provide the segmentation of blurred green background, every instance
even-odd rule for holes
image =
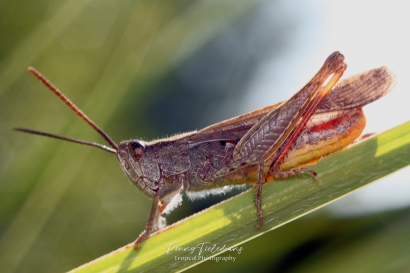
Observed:
[[[0,155],[0,272],[65,272],[133,241],[144,228],[149,214],[150,201],[129,182],[113,155],[96,149],[12,131],[12,127],[24,127],[81,139],[103,143],[102,139],[27,71],[27,66],[34,66],[48,78],[116,141],[133,138],[147,140],[196,129],[288,97],[304,84],[332,51],[340,48],[322,51],[318,44],[323,30],[316,27],[327,20],[325,8],[317,3],[306,6],[284,1],[134,1],[128,0],[38,1],[19,0],[0,2]],[[324,210],[301,219],[243,245],[244,251],[232,262],[206,262],[189,271],[194,272],[224,272],[229,269],[239,272],[257,271],[262,272],[373,272],[410,272],[410,221],[407,206],[398,209],[352,218],[336,218]],[[269,93],[277,93],[278,98],[273,99],[251,93],[261,72],[279,81],[283,78],[295,85],[284,93],[270,87]],[[193,202],[184,197],[184,204],[167,218],[171,223],[217,202],[221,198],[210,198]],[[267,59],[282,65],[270,70]],[[297,57],[288,63],[285,57],[293,54]],[[305,34],[307,22],[313,23]],[[293,72],[297,68],[307,73]]]

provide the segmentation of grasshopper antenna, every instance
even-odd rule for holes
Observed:
[[[60,91],[38,71],[32,67],[29,67],[28,70],[30,72],[35,76],[63,101],[67,105],[79,116],[100,134],[108,143],[112,148],[106,146],[98,143],[81,140],[52,134],[33,130],[21,128],[14,128],[14,130],[53,138],[59,139],[71,142],[76,143],[82,144],[99,148],[112,153],[117,154],[118,148],[117,144],[97,125],[89,118],[72,102]]]

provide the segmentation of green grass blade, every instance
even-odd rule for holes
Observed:
[[[293,270],[287,272],[300,273],[330,272],[334,273],[355,272],[410,272],[410,244],[408,243],[410,239],[410,224],[409,209],[401,210],[390,214],[400,214],[387,216],[381,221],[380,214],[376,217],[372,216],[374,220],[370,225],[365,226],[368,232],[364,232],[356,218],[351,223],[355,223],[347,229],[349,234],[355,234],[356,236],[343,236],[343,233],[339,234],[338,238],[331,238],[332,242],[317,251],[313,251],[312,255],[299,263],[295,263]],[[342,223],[341,226],[346,227]],[[361,236],[357,236],[358,232]]]
[[[410,164],[410,121],[383,133],[367,139],[339,152],[324,158],[313,167],[319,174],[316,181],[307,176],[302,176],[279,180],[265,185],[263,189],[263,208],[265,216],[265,225],[260,231],[256,229],[257,220],[254,202],[254,190],[250,190],[177,223],[154,235],[144,243],[138,251],[133,250],[131,244],[71,271],[74,272],[129,272],[180,271],[194,266],[204,261],[198,255],[208,258],[230,250],[234,255],[238,253],[241,244],[300,217],[344,196],[378,179]],[[223,250],[205,249],[206,246],[212,247],[214,244]],[[189,247],[184,250],[175,247]],[[202,243],[202,254],[199,250]]]

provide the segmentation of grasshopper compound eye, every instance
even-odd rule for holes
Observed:
[[[146,151],[146,145],[141,141],[130,141],[129,144],[129,148],[130,152],[133,157],[135,161],[138,161],[145,155]]]

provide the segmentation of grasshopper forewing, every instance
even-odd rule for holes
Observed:
[[[161,214],[174,208],[173,200],[179,200],[179,194],[183,190],[190,196],[205,196],[215,189],[244,184],[256,185],[256,205],[259,221],[257,229],[263,226],[263,213],[261,207],[262,184],[272,179],[307,172],[316,175],[315,170],[297,167],[343,148],[360,136],[365,124],[365,120],[361,107],[379,98],[389,92],[395,84],[395,76],[388,68],[384,67],[365,72],[342,81],[335,87],[346,68],[342,54],[336,52],[329,56],[317,74],[297,93],[292,98],[207,127],[199,131],[195,131],[149,142],[137,140],[123,141],[118,145],[62,93],[37,71],[32,68],[28,69],[58,96],[76,113],[105,138],[111,147],[100,144],[27,129],[15,128],[16,130],[41,135],[92,146],[117,154],[121,167],[137,187],[147,195],[153,198],[152,208],[146,228],[135,241],[135,249],[155,230],[161,228]]]

